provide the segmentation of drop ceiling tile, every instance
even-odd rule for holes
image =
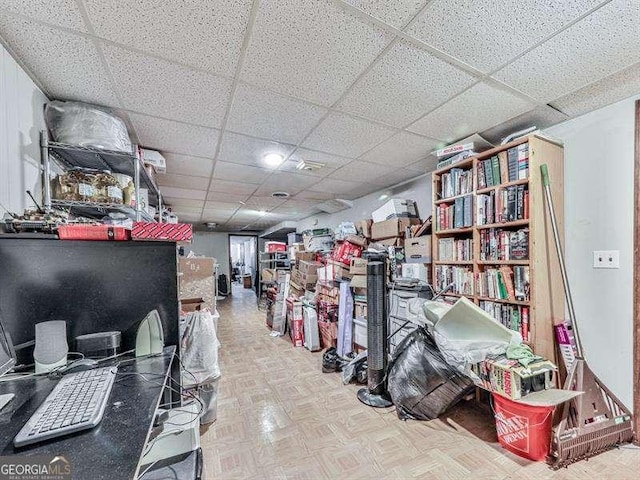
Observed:
[[[189,215],[195,217],[199,217],[202,212],[202,207],[176,206],[172,206],[171,211],[179,215]]]
[[[413,18],[428,0],[395,0],[391,1],[387,0],[344,0],[348,3],[358,8],[368,14],[390,25],[401,29]]]
[[[303,139],[320,120],[325,113],[326,109],[263,90],[244,84],[240,84],[237,89],[227,128],[234,131],[263,138],[270,138],[281,142],[296,144]]]
[[[490,142],[497,145],[507,136],[513,133],[532,126],[542,129],[567,120],[569,116],[546,105],[543,105],[509,120],[488,130],[481,132],[481,136]]]
[[[178,216],[178,220],[183,223],[190,223],[195,224],[200,222],[201,217],[200,215],[192,214],[177,214]]]
[[[208,188],[210,177],[202,177],[185,175],[175,174],[166,174],[158,177],[158,182],[160,187],[166,187],[164,186],[183,188],[188,188],[196,190],[207,190]]]
[[[333,104],[390,40],[386,32],[345,12],[330,0],[273,0],[261,2],[242,70],[242,78],[256,85],[276,89],[280,92],[327,106]]]
[[[404,42],[397,42],[356,85],[339,104],[339,109],[384,122],[399,127],[403,127],[415,120],[472,84],[476,81],[475,77],[437,58],[426,51]]]
[[[535,107],[533,103],[525,100],[506,91],[481,82],[427,115],[413,124],[408,128],[412,131],[449,142],[492,127]]]
[[[170,198],[198,200],[205,200],[206,193],[205,191],[174,187],[167,186],[162,188],[161,191],[162,195]]]
[[[118,89],[121,98],[126,109],[179,121],[213,127],[221,127],[231,92],[231,80],[192,69],[106,44],[103,49]]]
[[[183,155],[171,153],[164,153],[163,156],[165,157],[167,165],[167,173],[172,174],[179,174],[203,177],[209,177],[212,172],[214,161],[210,158],[206,158]]]
[[[28,68],[53,98],[77,100],[109,106],[120,106],[94,43],[86,37],[47,27],[41,24],[8,15],[0,15],[0,34],[15,54]]]
[[[204,200],[188,199],[181,198],[175,197],[168,197],[163,194],[163,203],[168,205],[172,207],[183,207],[198,208],[202,209],[204,206]]]
[[[246,194],[222,193],[221,192],[209,191],[207,195],[207,200],[238,203],[236,204],[239,206],[243,204],[239,202],[246,202],[250,195]],[[257,185],[253,185],[254,189]]]
[[[430,155],[425,158],[418,161],[406,167],[408,170],[413,171],[418,173],[418,175],[425,173],[431,172],[435,170],[438,160],[435,156]]]
[[[218,178],[213,178],[210,188],[210,192],[222,193],[222,194],[226,193],[244,195],[250,195],[256,190],[257,186],[256,184],[222,180]]]
[[[378,178],[376,182],[373,182],[378,188],[383,187],[388,187],[393,186],[399,183],[412,180],[421,174],[413,170],[408,169],[404,168],[397,168],[392,172],[383,177]]]
[[[337,179],[351,181],[357,181],[363,183],[379,184],[381,178],[394,172],[395,168],[381,165],[364,162],[365,161],[354,160],[354,161],[342,167],[328,176],[328,179]]]
[[[54,2],[50,0],[0,0],[0,9],[4,9],[10,12],[16,13],[51,24],[84,32],[86,32],[86,27],[76,1],[72,0],[58,0]]]
[[[142,146],[162,151],[213,158],[215,154],[219,133],[217,129],[195,126],[177,122],[129,112],[129,116]]]
[[[239,56],[249,16],[252,0],[191,0],[184,2],[141,0],[85,0],[86,8],[96,34],[111,41],[224,75],[233,76]]]
[[[292,195],[297,193],[306,188],[308,188],[315,184],[318,180],[316,177],[308,176],[282,171],[276,171],[272,176],[267,179],[264,183],[255,193],[257,195],[269,196],[276,191],[285,191]]]
[[[358,191],[364,187],[369,189],[371,186],[358,182],[332,178],[325,178],[311,187],[316,192],[322,192],[343,198],[351,192]]]
[[[218,213],[211,211],[204,211],[202,215],[202,222],[204,223],[208,222],[212,222],[220,224],[223,224],[229,221],[233,214],[228,214]]]
[[[246,165],[241,165],[222,161],[218,161],[214,168],[214,177],[218,179],[238,182],[260,184],[264,182],[273,172],[265,169]]]
[[[301,146],[345,157],[357,157],[386,139],[394,133],[393,129],[357,118],[338,113],[332,113],[318,126],[304,142]]]
[[[591,84],[554,101],[553,105],[565,113],[572,116],[577,116],[613,103],[626,98],[636,95],[640,92],[640,63],[637,63],[632,66],[594,83]]]
[[[353,160],[350,158],[346,158],[306,149],[298,148],[280,168],[279,170],[319,177],[325,177],[337,169]],[[324,166],[317,170],[301,170],[297,169],[297,164],[301,161],[319,163],[324,164]]]
[[[261,210],[269,210],[273,208],[283,204],[287,199],[275,198],[270,196],[266,196],[254,195],[249,198],[246,202],[246,208],[260,211]]]
[[[423,158],[436,148],[441,142],[408,132],[400,132],[376,147],[359,158],[368,162],[389,166],[402,167],[415,163],[418,159]]]
[[[290,154],[294,147],[293,146],[272,141],[262,140],[247,136],[229,132],[225,132],[222,138],[222,142],[218,159],[222,161],[244,165],[250,165],[269,169],[273,169],[264,162],[263,158],[266,154],[273,153],[277,153],[281,155],[285,158]]]
[[[305,200],[322,201],[335,198],[336,195],[327,191],[315,191],[306,189],[300,192],[293,196],[294,199],[299,200]]]
[[[438,0],[431,3],[418,19],[406,32],[484,72],[489,72],[502,65],[558,30],[564,27],[602,2],[602,0],[475,0],[471,2],[463,0]]]
[[[640,61],[640,1],[614,0],[579,22],[523,56],[497,73],[495,77],[545,103],[574,91]]]
[[[222,214],[226,214],[227,213],[232,214],[243,206],[237,203],[220,201],[215,201],[207,200],[205,204],[205,211],[209,213],[213,213],[218,212]]]

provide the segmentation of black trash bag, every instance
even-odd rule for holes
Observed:
[[[388,368],[388,391],[395,406],[399,418],[404,420],[408,419],[427,420],[436,418],[458,402],[461,398],[474,388],[472,380],[448,364],[438,349],[435,342],[424,327],[420,327],[406,336],[395,349],[393,356]]]

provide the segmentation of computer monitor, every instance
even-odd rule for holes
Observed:
[[[12,342],[8,334],[3,327],[2,318],[0,314],[0,377],[6,373],[13,368],[16,362],[16,357]]]

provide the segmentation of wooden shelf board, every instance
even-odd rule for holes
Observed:
[[[512,186],[520,185],[529,183],[529,178],[525,178],[527,179],[522,179],[514,181],[508,182],[503,183],[498,185],[484,188],[476,190],[475,194],[481,194],[489,192],[493,190],[502,189]]]
[[[452,234],[461,233],[459,234],[466,233],[472,233],[474,229],[474,227],[465,227],[467,228],[452,229],[436,231],[433,233],[436,235]]]
[[[437,205],[445,203],[450,203],[454,201],[459,198],[462,198],[468,196],[473,196],[475,192],[468,192],[470,193],[466,193],[446,198],[440,199],[435,201],[436,206]]]
[[[527,301],[520,301],[512,300],[498,299],[487,297],[477,297],[479,301],[488,301],[498,303],[509,304],[525,306],[529,306],[531,302]]]
[[[469,265],[469,266],[473,265],[474,261],[451,261],[437,260],[439,261],[434,261],[433,264],[440,265]]]
[[[506,228],[520,226],[525,226],[529,224],[529,219],[525,219],[519,220],[509,222],[480,225],[474,227],[479,230],[493,228]]]
[[[492,261],[482,260],[477,262],[480,265],[529,265],[530,261],[528,260],[512,260]]]

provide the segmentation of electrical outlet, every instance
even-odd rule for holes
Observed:
[[[593,264],[593,268],[600,269],[620,269],[619,251],[615,250],[613,251],[594,251]]]

